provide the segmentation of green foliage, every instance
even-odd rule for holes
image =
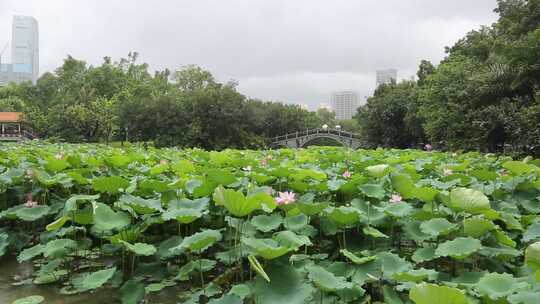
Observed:
[[[436,301],[454,303],[492,302],[527,303],[535,294],[540,275],[537,241],[539,237],[538,201],[540,195],[538,161],[531,157],[517,163],[510,158],[477,153],[451,153],[385,149],[352,151],[335,147],[264,151],[242,150],[207,151],[199,149],[182,149],[131,147],[113,148],[102,145],[38,144],[0,146],[0,232],[0,251],[4,256],[13,255],[34,269],[25,283],[60,287],[63,294],[87,292],[107,285],[125,303],[141,303],[167,288],[183,290],[181,302],[196,303],[204,297],[206,302],[308,303],[321,301],[337,303],[378,302],[396,303]],[[61,152],[70,166],[57,172],[46,173],[47,157]],[[284,191],[294,191],[294,198],[286,204],[276,204],[276,197]],[[351,178],[341,178],[345,168],[353,173]],[[343,181],[339,187],[331,188],[329,181]],[[38,206],[23,204],[31,196]],[[399,202],[394,200],[398,193],[405,199]],[[259,165],[262,158],[268,160],[266,165]],[[78,183],[82,176],[88,182]],[[119,179],[128,182],[118,186]]]

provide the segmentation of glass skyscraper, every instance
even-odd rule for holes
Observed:
[[[0,68],[0,85],[12,82],[32,81],[35,84],[39,76],[39,40],[38,23],[35,18],[27,16],[14,16],[12,26],[11,57],[11,64],[3,64]]]

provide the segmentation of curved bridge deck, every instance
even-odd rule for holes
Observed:
[[[304,147],[310,142],[316,139],[322,138],[326,138],[334,140],[349,148],[356,149],[361,146],[361,138],[356,134],[336,129],[322,128],[313,129],[295,132],[275,137],[270,139],[270,146],[277,147],[300,148]]]

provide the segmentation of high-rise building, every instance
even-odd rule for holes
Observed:
[[[377,70],[376,73],[376,86],[378,87],[382,84],[386,84],[397,81],[397,70],[395,69],[387,69],[383,70]]]
[[[351,119],[356,113],[358,106],[359,108],[359,103],[358,94],[353,91],[342,91],[340,92],[334,92],[332,95],[332,107],[335,114],[337,120]]]
[[[11,64],[1,64],[0,69],[0,85],[12,82],[32,81],[35,84],[39,75],[39,41],[38,24],[35,18],[27,16],[14,16],[12,26],[11,57]]]

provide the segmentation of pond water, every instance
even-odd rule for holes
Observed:
[[[10,304],[17,299],[33,295],[42,295],[45,299],[44,303],[49,304],[112,304],[121,303],[119,297],[119,291],[115,290],[102,288],[92,293],[86,293],[75,295],[63,295],[58,292],[59,289],[57,285],[40,285],[30,284],[18,286],[11,285],[16,282],[14,278],[17,275],[26,278],[31,277],[33,271],[31,263],[25,263],[19,264],[15,258],[9,257],[4,257],[0,262],[0,304]],[[177,295],[179,290],[173,287],[165,289],[158,293],[153,294],[146,303],[158,304],[175,304],[180,302]]]

